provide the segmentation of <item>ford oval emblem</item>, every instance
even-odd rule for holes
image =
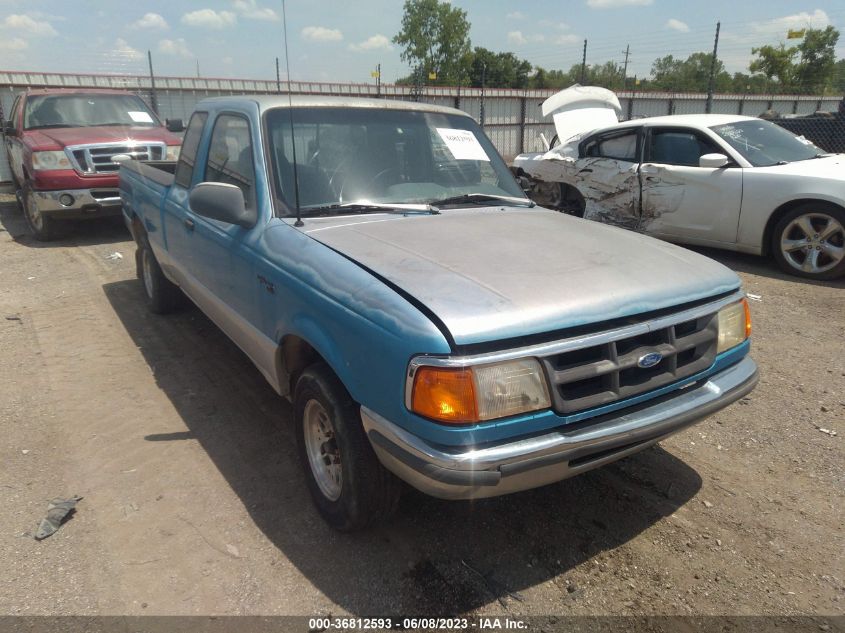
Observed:
[[[643,368],[648,368],[652,367],[656,365],[663,359],[663,355],[658,352],[651,352],[640,357],[637,362],[638,367]]]

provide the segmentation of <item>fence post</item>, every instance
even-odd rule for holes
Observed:
[[[151,85],[150,93],[151,105],[154,112],[157,116],[159,114],[158,107],[155,85],[155,79],[154,75],[151,55],[151,51],[148,50],[149,73]]]
[[[627,120],[631,120],[633,115],[634,96],[635,92],[632,90],[629,95],[627,110]]]
[[[792,110],[792,114],[797,114],[798,110],[799,100],[797,97],[793,102]]]
[[[526,118],[527,114],[527,99],[524,95],[520,100],[520,147],[519,154],[525,153]]]

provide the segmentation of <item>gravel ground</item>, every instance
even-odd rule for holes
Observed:
[[[134,267],[134,247],[119,220],[81,224],[63,241],[43,245],[28,238],[17,205],[8,196],[0,200],[0,482],[5,506],[0,521],[0,614],[446,614],[550,615],[623,614],[843,615],[844,602],[843,507],[845,412],[845,283],[815,284],[784,276],[762,259],[710,251],[706,252],[739,272],[753,296],[754,355],[761,368],[761,383],[751,396],[654,448],[610,466],[543,489],[476,503],[443,502],[409,491],[392,522],[365,534],[338,535],[324,525],[310,504],[293,446],[290,406],[278,398],[241,352],[195,308],[165,318],[146,314]],[[76,514],[53,537],[37,543],[32,537],[50,498],[82,495]]]

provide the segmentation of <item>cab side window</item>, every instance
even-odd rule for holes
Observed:
[[[197,112],[192,115],[184,137],[179,159],[176,167],[175,176],[175,183],[184,188],[189,188],[192,180],[197,151],[202,133],[208,114],[204,112]]]
[[[204,180],[236,185],[243,191],[247,209],[255,209],[255,172],[249,124],[245,118],[236,115],[222,114],[216,119],[211,138]]]
[[[602,135],[588,141],[584,147],[584,157],[600,157],[626,161],[631,162],[638,162],[637,153],[637,144],[638,130],[633,130],[621,133],[617,132],[612,134]]]
[[[647,162],[681,166],[699,166],[699,160],[702,155],[710,153],[724,153],[715,144],[692,130],[658,130],[652,131],[648,145]]]

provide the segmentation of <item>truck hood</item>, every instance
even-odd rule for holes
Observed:
[[[140,142],[149,141],[165,142],[172,145],[180,143],[180,139],[162,127],[138,126],[92,126],[86,127],[52,128],[38,129],[24,132],[29,138],[32,145],[46,149],[50,146],[62,149],[68,146],[84,144],[95,144],[128,141]]]
[[[575,85],[550,96],[542,105],[542,116],[552,116],[560,143],[565,143],[569,138],[600,128],[618,124],[618,116],[621,112],[621,106],[617,97],[612,91],[600,87]]]
[[[469,210],[447,210],[439,215],[371,215],[356,217],[307,219],[303,232],[377,274],[421,302],[445,325],[457,345],[466,345],[559,330],[669,307],[739,288],[739,278],[724,266],[694,252],[628,231],[542,209],[488,207]]]

